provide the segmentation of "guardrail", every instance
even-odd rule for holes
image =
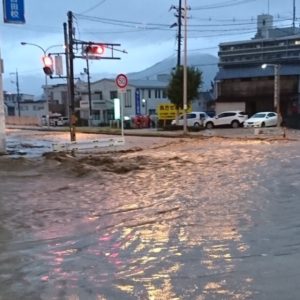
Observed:
[[[66,143],[53,143],[52,146],[52,150],[55,152],[62,152],[67,151],[65,152],[71,151],[86,150],[100,148],[107,147],[120,146],[125,144],[125,140],[122,136],[122,138],[111,138],[98,140],[90,141],[85,141],[77,142],[77,141]]]

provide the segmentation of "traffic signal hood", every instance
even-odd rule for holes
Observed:
[[[43,62],[43,66],[44,64],[43,70],[46,75],[51,76],[53,73],[53,61],[51,57],[49,56],[43,56],[42,60]]]
[[[90,56],[94,56],[99,57],[104,54],[105,50],[105,47],[106,46],[98,44],[100,45],[90,45],[85,48],[85,53]]]

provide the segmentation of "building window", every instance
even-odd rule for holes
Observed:
[[[151,96],[151,89],[148,89],[148,97],[150,100]]]
[[[103,95],[102,91],[96,91],[94,92],[95,96],[95,99],[99,100],[103,100]],[[115,97],[113,98],[118,98],[116,97]]]
[[[110,99],[113,99],[118,98],[118,94],[117,91],[110,91]]]
[[[67,91],[61,91],[61,94],[62,104],[65,103],[67,103]]]
[[[156,99],[160,99],[161,97],[161,90],[159,89],[155,89],[155,97]]]
[[[132,98],[132,95],[131,90],[127,90],[125,96],[125,107],[132,107],[132,100],[131,102]]]

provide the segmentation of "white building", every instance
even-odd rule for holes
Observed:
[[[35,101],[31,100],[27,100],[27,101],[20,102],[20,116],[23,117],[35,117],[40,119],[44,116],[47,115],[47,110],[46,101],[42,100]]]
[[[131,80],[124,92],[124,115],[129,116],[153,114],[156,112],[156,108],[159,103],[165,102],[169,103],[170,102],[167,98],[166,93],[168,82],[151,80]],[[101,79],[101,80],[91,83],[91,114],[93,123],[107,123],[114,118],[114,99],[122,97],[117,88],[115,81],[112,79]],[[89,119],[89,99],[87,91],[87,87],[80,95],[80,117],[84,119]]]

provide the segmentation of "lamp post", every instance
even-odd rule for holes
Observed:
[[[278,64],[263,64],[261,67],[264,69],[268,67],[273,67],[274,69],[274,109],[276,110],[277,114],[277,127],[280,127],[281,123],[280,101],[280,77],[279,73],[280,65]]]
[[[20,96],[19,81],[18,70],[16,70],[16,72],[9,73],[12,75],[15,75],[16,77],[15,81],[16,85],[17,99],[16,98],[17,102],[18,116],[19,117],[21,116],[20,109]]]
[[[48,78],[46,73],[45,75],[45,89],[46,107],[46,119],[47,125],[49,128],[49,109],[48,84]],[[42,50],[44,56],[47,56],[47,53],[49,49],[56,47],[60,47],[63,45],[52,45],[46,48],[46,49],[39,45],[34,43],[23,42],[19,43],[24,46],[27,45],[33,46],[38,48],[41,50]]]
[[[145,115],[149,114],[148,113],[147,104],[147,100],[144,98],[142,99],[143,107],[145,107]]]

